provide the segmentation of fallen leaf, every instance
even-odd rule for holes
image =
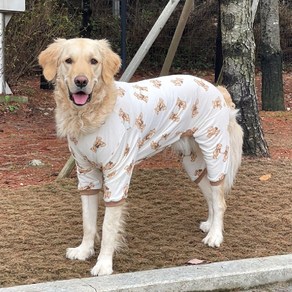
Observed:
[[[269,174],[263,175],[258,179],[261,181],[266,181],[270,179],[272,175],[269,173]]]
[[[202,264],[207,263],[205,260],[197,259],[192,259],[188,261],[187,264],[190,265],[198,265]]]

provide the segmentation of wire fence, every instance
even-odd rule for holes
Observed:
[[[176,70],[184,70],[201,69],[213,67],[215,58],[216,35],[217,31],[218,4],[218,0],[194,0],[194,8],[190,15],[174,60],[172,68]],[[164,0],[158,1],[154,0],[142,1],[144,0],[131,1],[127,0],[127,62],[129,63],[158,17],[169,0]],[[102,38],[106,37],[112,42],[115,49],[119,52],[121,39],[120,28],[120,20],[115,11],[115,0],[102,0],[104,1],[91,0],[92,6],[92,37]],[[169,46],[185,1],[181,1],[156,40],[141,65],[140,69],[150,70],[148,69],[159,70],[162,66]],[[283,54],[284,67],[292,67],[292,4],[288,1],[280,1],[280,23],[281,43]],[[260,20],[257,16],[254,28],[257,47],[256,54],[257,65],[259,65],[260,57]]]
[[[69,38],[80,36],[82,29],[82,15],[85,1],[75,0],[27,0],[27,9],[25,13],[16,14],[10,22],[6,31],[6,43],[5,48],[6,64],[5,71],[8,79],[16,79],[23,75],[34,74],[38,66],[37,57],[40,51],[56,38],[61,37]],[[213,68],[215,60],[216,38],[218,11],[218,0],[194,0],[194,8],[189,17],[172,66],[172,71],[184,71]],[[127,63],[128,65],[169,0],[122,0],[127,2],[126,31],[126,47]],[[90,25],[90,38],[107,38],[111,43],[115,51],[121,53],[121,20],[119,14],[119,6],[120,0],[87,0],[89,5]],[[180,2],[139,67],[140,71],[160,71],[164,61],[181,13],[185,0]],[[281,43],[283,52],[284,68],[292,68],[292,6],[291,1],[280,0],[280,21]],[[260,32],[259,17],[257,17],[254,28],[257,47],[257,65],[259,65],[260,43]]]

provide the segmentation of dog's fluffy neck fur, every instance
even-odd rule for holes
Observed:
[[[96,84],[92,93],[92,99],[85,105],[81,107],[76,107],[68,97],[65,101],[63,96],[68,96],[68,90],[66,85],[57,78],[54,95],[57,106],[56,108],[55,115],[57,127],[57,135],[60,137],[68,137],[77,139],[81,136],[86,135],[95,131],[104,123],[108,115],[112,112],[116,102],[117,96],[115,84],[112,81],[109,85],[101,84]]]

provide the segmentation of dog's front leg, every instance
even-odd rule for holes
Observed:
[[[110,275],[113,271],[113,256],[114,252],[120,245],[122,240],[121,235],[123,227],[123,215],[125,208],[125,204],[113,207],[106,207],[104,220],[102,230],[102,235],[101,248],[96,265],[92,268],[91,273],[93,276],[100,275],[98,276],[105,275]]]
[[[82,205],[83,229],[83,236],[82,243],[78,247],[74,248],[68,248],[66,254],[66,258],[72,259],[85,260],[94,254],[94,241],[97,234],[97,230],[96,223],[97,219],[98,203],[98,195],[81,195]]]

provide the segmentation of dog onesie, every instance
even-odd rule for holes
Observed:
[[[203,157],[198,156],[194,153],[184,153],[183,160],[183,165],[191,179],[195,181],[206,169],[208,178],[212,183],[221,182],[227,172],[229,156],[229,139],[228,130],[230,109],[226,104],[223,96],[216,87],[206,81],[199,78],[187,75],[174,75],[130,83],[115,81],[118,94],[116,103],[113,111],[106,119],[103,125],[90,134],[78,137],[68,137],[69,148],[76,161],[78,180],[78,189],[86,193],[95,192],[103,188],[105,205],[112,206],[123,203],[127,195],[134,164],[157,153],[178,141],[185,136],[194,137],[202,152]]]

